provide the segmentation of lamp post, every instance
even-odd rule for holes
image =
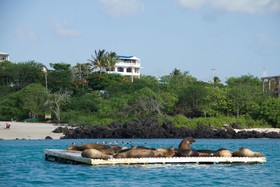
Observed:
[[[217,68],[213,68],[211,69],[212,71],[212,77],[213,85],[215,83],[216,69]]]
[[[45,84],[46,90],[48,90],[47,83],[47,71],[48,71],[46,66],[43,66],[42,70],[45,74]]]

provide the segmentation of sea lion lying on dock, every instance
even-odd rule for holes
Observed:
[[[96,149],[87,149],[83,151],[82,150],[81,156],[86,158],[97,159],[109,159],[110,157],[109,155],[100,151]]]
[[[254,152],[251,150],[247,148],[241,148],[237,150],[232,153],[233,156],[236,157],[263,157],[264,155],[262,153],[258,152]]]
[[[78,146],[71,146],[67,147],[67,150],[70,150],[83,151],[87,149],[95,149],[101,152],[105,153],[109,155],[113,155],[124,149],[125,149],[127,148],[115,145],[109,146],[110,145],[93,144],[84,144],[86,145]]]
[[[156,149],[155,154],[156,157],[171,157],[175,156],[176,152],[175,148],[173,147],[169,148],[162,148]]]
[[[140,158],[157,157],[171,157],[175,155],[175,149],[173,148],[161,148],[157,149],[141,148],[133,148],[131,149],[122,151],[113,156],[115,158]]]
[[[214,156],[221,157],[232,157],[232,152],[226,149],[224,149],[217,151],[214,155]]]
[[[224,148],[221,148],[217,150],[196,150],[199,154],[200,157],[231,157],[232,155],[231,151],[228,150]]]

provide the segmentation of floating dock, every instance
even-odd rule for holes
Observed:
[[[262,163],[266,162],[266,157],[169,157],[147,158],[114,158],[106,160],[102,159],[95,159],[85,158],[81,156],[81,151],[73,151],[58,149],[44,149],[45,156],[45,160],[65,163],[72,164],[78,164],[101,165],[122,165],[145,164],[186,164],[190,163],[203,164],[222,164],[245,163]]]

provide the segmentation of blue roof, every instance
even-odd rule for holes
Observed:
[[[117,56],[118,58],[125,59],[129,59],[135,56]]]

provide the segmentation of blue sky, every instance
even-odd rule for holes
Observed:
[[[280,0],[94,0],[0,0],[0,52],[9,53],[11,62],[21,62],[32,60],[45,64],[64,62],[73,65],[77,63],[84,63],[93,55],[95,50],[104,49],[108,51],[113,51],[120,55],[134,55],[141,59],[142,74],[146,75],[161,76],[170,74],[176,68],[182,71],[188,71],[193,76],[203,81],[210,81],[213,75],[217,76],[223,81],[232,76],[251,75],[262,77],[264,71],[267,76],[280,75]]]

